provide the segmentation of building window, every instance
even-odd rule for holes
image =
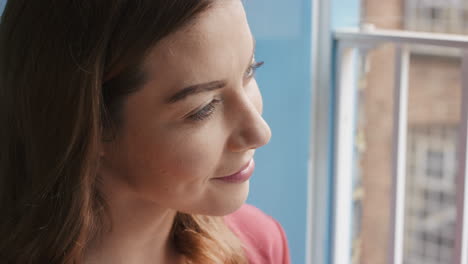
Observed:
[[[444,154],[442,151],[428,150],[427,151],[426,172],[426,173],[428,177],[441,178],[443,177],[444,169]]]

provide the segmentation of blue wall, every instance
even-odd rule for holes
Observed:
[[[248,202],[258,207],[278,220],[284,227],[288,237],[293,264],[305,263],[306,220],[307,200],[307,170],[309,146],[311,97],[310,63],[311,41],[311,0],[295,0],[291,1],[277,0],[254,0],[245,2],[250,25],[257,42],[256,59],[265,62],[265,66],[257,72],[257,79],[264,98],[264,117],[271,127],[272,131],[272,139],[268,145],[258,150],[256,156],[257,169],[251,181],[251,190]]]

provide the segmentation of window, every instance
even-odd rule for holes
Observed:
[[[438,178],[443,178],[444,171],[443,170],[444,157],[444,153],[440,151],[437,151],[429,150],[425,153],[427,154],[426,159],[426,173],[429,177]]]
[[[323,61],[317,60],[316,84],[319,90],[315,95],[328,95],[334,103],[333,110],[331,170],[332,206],[332,238],[329,262],[308,262],[337,264],[360,263],[415,264],[428,263],[453,263],[466,264],[468,251],[468,189],[465,193],[466,180],[468,97],[468,37],[459,34],[468,33],[468,1],[458,0],[423,1],[413,0],[378,0],[354,1],[334,1],[333,8],[339,9],[340,16],[345,15],[338,2],[346,7],[351,2],[360,2],[361,16],[354,29],[344,28],[335,28],[332,53],[332,76],[328,87],[324,84],[327,74],[322,69]],[[311,131],[317,129],[323,134],[322,128],[318,122]],[[328,46],[324,44],[318,52],[326,53]],[[329,95],[325,91],[330,85],[335,88]],[[316,168],[320,159],[312,159]],[[353,21],[352,16],[340,21]],[[315,140],[317,146],[324,141]],[[323,115],[318,111],[317,115],[323,119]]]
[[[335,233],[333,249],[336,263],[396,263],[400,264],[449,263],[462,257],[462,252],[456,250],[456,245],[462,241],[460,222],[456,222],[464,212],[464,207],[456,204],[457,199],[465,197],[457,186],[463,183],[464,171],[459,171],[466,163],[466,137],[467,113],[461,108],[467,104],[468,80],[464,79],[462,73],[468,69],[468,58],[460,47],[468,46],[468,38],[448,35],[408,34],[402,31],[362,31],[342,30],[335,34],[338,43],[337,84],[336,152],[335,159]],[[438,48],[451,49],[451,53],[430,53]],[[425,46],[425,52],[420,52],[419,48]],[[350,220],[355,222],[349,224],[345,223]],[[345,234],[350,238],[348,243]]]
[[[446,146],[455,146],[458,140],[457,127],[452,125],[420,125],[409,127],[408,132],[407,172],[406,177],[407,186],[406,191],[406,202],[404,252],[404,263],[451,263],[455,239],[456,206],[455,201],[455,195],[456,191],[454,182],[456,162],[455,157],[455,149]],[[421,170],[408,169],[421,167]]]

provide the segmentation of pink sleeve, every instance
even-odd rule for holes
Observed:
[[[236,235],[240,238],[244,245],[245,251],[250,264],[290,264],[290,258],[286,235],[280,224],[275,220],[258,209],[250,205],[244,205],[239,210],[225,218],[227,224]]]
[[[279,248],[273,252],[278,252],[278,257],[277,255],[276,259],[282,259],[282,264],[290,264],[290,257],[288,245],[286,235],[283,229],[280,224],[276,221],[274,222],[276,223],[281,236],[281,243],[278,243],[277,247]]]

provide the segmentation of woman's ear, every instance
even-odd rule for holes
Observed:
[[[112,143],[104,140],[101,140],[101,141],[98,148],[98,157],[101,169],[109,165],[109,159],[111,159]]]
[[[101,134],[101,138],[99,146],[99,157],[102,158],[107,155],[113,146],[113,143],[116,136],[115,129],[111,126],[108,128],[103,128]]]
[[[111,147],[112,147],[112,140],[108,140],[110,139],[105,136],[107,135],[102,135],[99,144],[98,148],[99,158],[101,158],[101,159],[108,155],[109,152]]]
[[[101,138],[101,140],[98,148],[99,158],[103,158],[107,156],[113,147],[113,141],[109,140],[105,138]]]

